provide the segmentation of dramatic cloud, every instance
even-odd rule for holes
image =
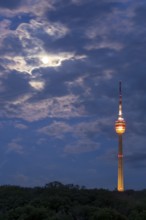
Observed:
[[[122,80],[123,102],[124,117],[127,123],[127,130],[123,138],[125,165],[127,172],[127,188],[137,188],[146,186],[139,186],[129,175],[136,170],[140,169],[139,179],[144,180],[145,158],[145,139],[146,119],[145,112],[146,106],[145,99],[146,89],[145,85],[146,79],[145,71],[146,67],[146,42],[145,38],[146,32],[145,22],[146,18],[146,2],[143,0],[139,2],[135,0],[103,0],[99,1],[93,0],[44,0],[40,1],[36,0],[15,1],[1,0],[0,5],[0,104],[0,114],[1,120],[0,124],[1,142],[0,152],[2,158],[0,167],[3,172],[1,178],[1,183],[6,184],[13,183],[30,185],[41,184],[55,179],[77,183],[98,188],[97,179],[92,176],[97,175],[101,187],[114,188],[117,176],[117,162],[118,138],[114,130],[114,124],[118,114],[118,82]],[[108,171],[108,181],[103,177]],[[86,178],[87,171],[89,176]]]

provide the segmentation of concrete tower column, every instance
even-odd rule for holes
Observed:
[[[118,180],[117,187],[118,191],[124,191],[124,183],[123,168],[123,151],[122,146],[123,148],[122,143],[122,134],[120,134],[119,137],[118,153]]]

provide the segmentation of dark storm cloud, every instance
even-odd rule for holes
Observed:
[[[15,0],[9,1],[11,0],[0,0],[0,7],[4,8],[13,9],[17,8],[20,4],[21,2],[21,0]]]

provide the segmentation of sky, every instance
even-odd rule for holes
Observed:
[[[8,184],[24,186],[43,186],[52,181],[59,181],[65,184],[71,183],[90,188],[103,188],[113,190],[117,185],[117,169],[118,137],[113,126],[118,116],[118,91],[119,81],[122,81],[123,109],[123,116],[127,124],[126,132],[123,136],[124,166],[124,175],[125,189],[131,189],[140,190],[146,188],[146,117],[145,113],[146,105],[146,0],[127,0],[29,0],[0,0],[0,185]]]

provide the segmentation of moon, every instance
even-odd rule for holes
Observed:
[[[49,57],[45,56],[43,56],[41,60],[42,60],[43,64],[48,64],[49,62]]]

